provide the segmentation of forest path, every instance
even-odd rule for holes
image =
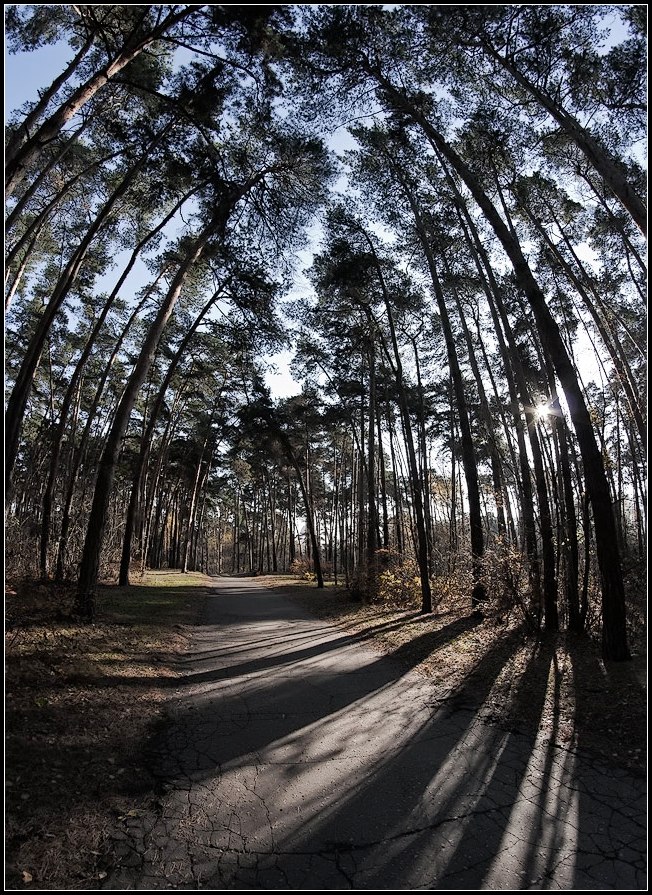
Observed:
[[[163,786],[158,813],[131,818],[118,848],[119,865],[103,883],[109,889],[416,889],[645,889],[646,804],[644,780],[582,759],[568,750],[484,723],[472,708],[453,704],[425,678],[360,643],[251,578],[221,578],[207,603],[202,623],[193,628],[190,647],[182,662],[182,679],[170,705],[168,725],[154,747],[156,774]]]

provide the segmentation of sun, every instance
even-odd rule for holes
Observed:
[[[551,410],[550,405],[546,402],[542,402],[534,408],[536,418],[540,421],[547,419],[551,415]]]

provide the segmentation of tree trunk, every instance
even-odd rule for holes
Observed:
[[[28,248],[23,258],[29,258],[34,235],[38,235],[52,212],[65,196],[86,173],[101,164],[123,154],[123,150],[119,150],[101,158],[87,167],[69,180],[55,195],[30,223],[15,243],[6,254],[5,259],[6,268],[10,266],[25,246],[29,243]]]
[[[195,520],[196,511],[198,503],[200,490],[202,485],[202,468],[205,449],[208,443],[208,439],[205,439],[199,459],[197,464],[197,468],[191,496],[191,500],[188,515],[187,529],[182,551],[182,573],[187,573],[190,553],[190,547]]]
[[[597,139],[560,105],[523,75],[511,61],[501,55],[486,38],[481,42],[488,55],[513,76],[516,81],[540,103],[577,146],[601,176],[609,189],[628,212],[643,234],[647,233],[647,208],[628,181],[623,164],[606,150]]]
[[[7,144],[5,152],[5,165],[11,162],[16,156],[21,146],[30,139],[30,133],[36,126],[39,119],[45,112],[49,104],[63,85],[73,74],[80,64],[92,45],[94,36],[89,36],[75,56],[60,75],[40,94],[39,100],[12,134]]]
[[[403,424],[410,471],[417,532],[417,562],[419,567],[422,598],[421,611],[425,614],[432,612],[432,596],[429,573],[428,543],[425,522],[422,485],[416,456],[414,440],[404,383],[404,376],[389,294],[373,244],[365,230],[360,227],[359,231],[368,244],[375,265],[389,327],[392,346],[392,355],[382,341],[388,362],[395,378]]]
[[[324,582],[320,556],[320,551],[315,529],[313,508],[307,490],[299,465],[289,439],[286,434],[277,428],[275,431],[280,440],[288,460],[295,471],[305,508],[306,512],[306,518],[313,555],[313,560],[318,589],[324,587]]]
[[[61,527],[56,554],[55,580],[63,581],[66,562],[66,556],[68,535],[71,519],[71,513],[75,487],[79,471],[90,436],[91,430],[109,374],[118,355],[123,343],[140,312],[163,276],[168,271],[165,267],[153,282],[146,290],[143,296],[130,316],[113,348],[97,387],[87,415],[87,420],[78,445],[74,451],[63,508]]]
[[[476,610],[486,599],[486,592],[483,580],[484,539],[477,466],[463,380],[447,308],[436,266],[434,255],[417,201],[406,183],[402,181],[404,193],[410,205],[415,221],[417,231],[426,259],[430,273],[444,335],[450,372],[453,384],[458,420],[460,425],[462,460],[467,488],[471,545],[473,585],[471,600],[472,609]]]
[[[602,633],[603,657],[607,660],[625,660],[630,658],[627,642],[624,587],[614,519],[609,488],[601,452],[597,444],[591,418],[574,368],[567,352],[557,325],[548,307],[544,296],[533,275],[518,243],[512,236],[489,198],[484,192],[478,180],[461,158],[424,116],[392,86],[385,82],[384,86],[398,110],[406,112],[420,125],[433,145],[447,160],[462,179],[488,220],[511,261],[517,280],[533,311],[543,345],[552,361],[557,376],[562,385],[575,430],[584,466],[585,479],[593,510],[596,551],[601,575],[603,628]]]
[[[75,368],[62,403],[57,427],[54,436],[47,483],[43,498],[43,504],[41,528],[41,575],[47,578],[48,572],[47,558],[53,497],[59,463],[62,442],[72,398],[83,373],[86,364],[108,314],[123,285],[134,266],[142,250],[168,223],[190,194],[186,194],[156,228],[145,236],[136,247],[97,319]]]
[[[136,468],[133,476],[132,485],[125,524],[119,578],[120,586],[126,586],[129,582],[129,569],[133,531],[142,479],[155,427],[169,386],[173,376],[193,337],[208,311],[222,294],[227,285],[231,280],[230,276],[214,293],[199,313],[183,339],[170,363],[151,410],[148,423],[142,437]]]
[[[504,538],[506,534],[506,528],[502,479],[502,464],[496,441],[491,413],[476,357],[471,335],[457,290],[453,289],[453,293],[459,318],[464,333],[469,361],[477,385],[480,404],[480,412],[486,435],[491,464],[494,498],[496,509],[496,520],[499,538]]]
[[[110,216],[118,202],[125,194],[146,162],[153,147],[164,135],[166,128],[158,134],[125,176],[96,216],[88,231],[66,266],[57,283],[29,344],[8,403],[5,419],[5,443],[6,447],[5,464],[5,486],[8,500],[11,489],[11,477],[18,449],[20,432],[27,403],[42,351],[53,321],[58,311],[78,276],[91,243]]]
[[[131,375],[118,407],[100,462],[80,569],[75,611],[83,619],[92,619],[95,611],[95,592],[99,571],[100,557],[106,520],[106,513],[112,487],[115,469],[122,441],[137,394],[150,368],[163,330],[174,308],[188,274],[198,261],[210,236],[227,220],[223,208],[218,208],[213,219],[195,241],[172,281],[167,295],[150,327],[134,370]]]
[[[172,13],[159,25],[147,35],[135,42],[127,38],[122,48],[112,60],[76,89],[70,97],[42,123],[32,136],[23,131],[19,131],[19,138],[5,155],[5,197],[9,197],[26,174],[29,167],[36,163],[44,150],[61,131],[68,121],[88,102],[119,72],[152,43],[163,35],[166,30],[192,13],[195,7],[190,6],[178,13]]]
[[[373,326],[370,311],[368,315],[369,333],[369,393],[367,439],[367,499],[368,509],[367,528],[366,563],[367,595],[372,597],[376,586],[376,571],[377,559],[376,552],[379,545],[377,540],[378,522],[378,516],[376,498],[376,448],[375,433],[376,411],[376,385],[375,352]]]

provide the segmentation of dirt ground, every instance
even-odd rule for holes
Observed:
[[[187,626],[195,623],[212,580],[197,573],[158,572],[129,588],[106,587],[99,593],[97,621],[92,625],[72,625],[63,611],[72,603],[70,588],[28,584],[7,590],[6,675],[6,889],[99,889],[112,863],[108,833],[155,804],[155,784],[147,770],[146,745],[178,676],[174,659],[187,647]],[[477,709],[486,722],[540,735],[564,748],[581,750],[597,760],[644,775],[646,763],[646,667],[643,638],[632,646],[637,654],[631,662],[604,665],[594,642],[561,635],[537,639],[525,635],[515,619],[472,618],[467,605],[441,605],[433,616],[423,616],[414,607],[354,602],[346,590],[330,587],[323,590],[288,576],[260,576],[259,580],[366,643],[432,679],[440,701]]]
[[[6,590],[7,630],[5,636],[5,825],[6,889],[98,889],[112,859],[106,848],[109,829],[142,811],[154,801],[153,781],[148,773],[143,750],[153,728],[159,720],[169,687],[177,680],[174,659],[188,644],[184,626],[193,623],[212,580],[200,574],[156,573],[137,587],[100,589],[97,620],[93,625],[74,624],[64,618],[72,603],[72,588],[26,584]]]

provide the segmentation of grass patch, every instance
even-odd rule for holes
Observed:
[[[73,587],[28,584],[6,588],[7,630],[5,637],[6,727],[6,884],[8,888],[69,889],[99,888],[111,862],[109,834],[117,822],[153,805],[153,784],[142,756],[152,726],[158,721],[168,689],[176,683],[175,659],[188,643],[186,626],[195,623],[213,580],[201,574],[150,573],[133,586],[99,588],[96,621],[90,625],[73,624],[66,617],[75,596]]]

